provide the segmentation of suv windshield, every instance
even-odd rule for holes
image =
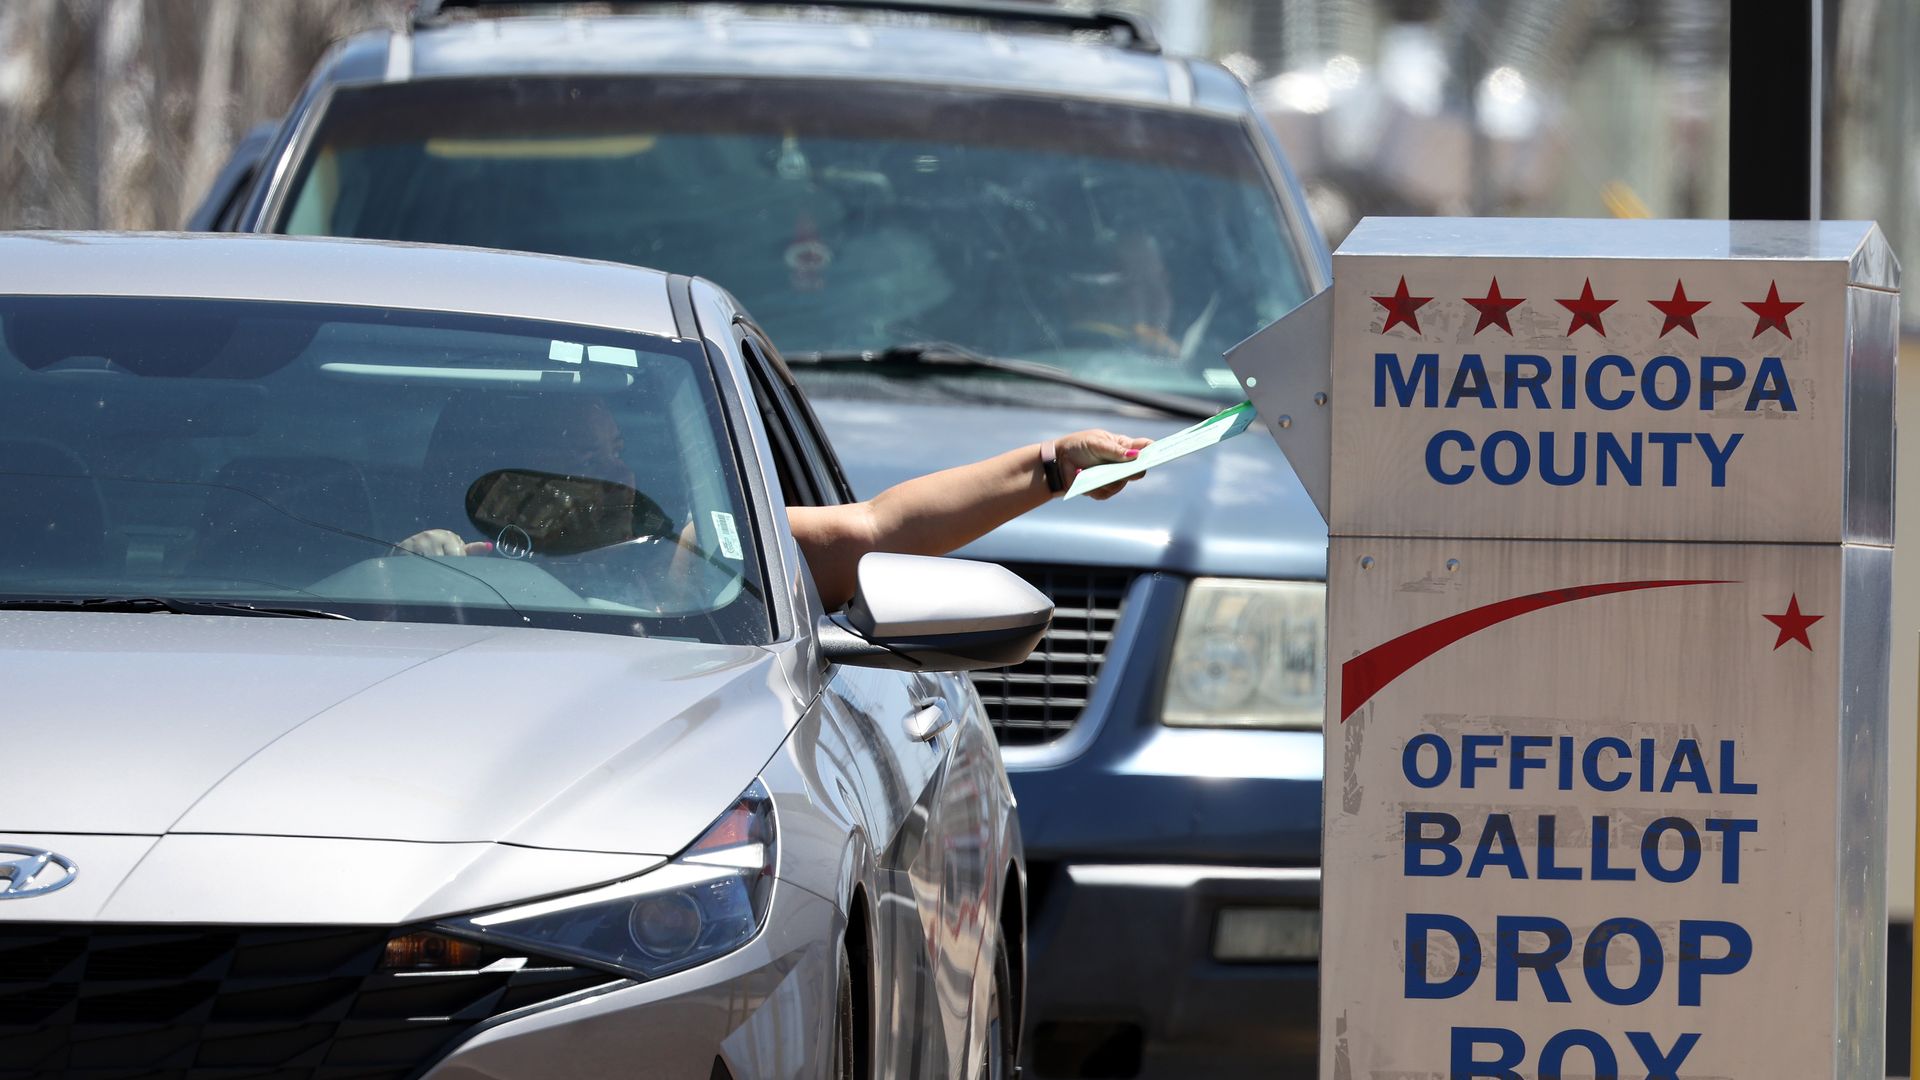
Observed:
[[[758,557],[708,363],[695,342],[491,317],[315,305],[216,300],[0,296],[0,606],[85,597],[101,610],[330,612],[356,618],[528,625],[738,643],[769,640]]]
[[[275,223],[284,232],[470,244],[626,261],[709,278],[734,291],[788,353],[878,350],[903,343],[950,342],[986,354],[1042,361],[1098,381],[1152,390],[1240,398],[1220,354],[1306,298],[1301,269],[1248,127],[1235,118],[1066,98],[827,80],[498,78],[337,89]]]

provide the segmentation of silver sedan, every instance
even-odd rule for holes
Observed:
[[[964,670],[1022,659],[1049,621],[1046,599],[995,565],[879,554],[863,559],[852,605],[823,611],[782,508],[847,499],[845,480],[773,348],[725,292],[705,282],[610,264],[462,249],[284,238],[25,234],[0,237],[0,654],[6,782],[0,784],[0,1071],[11,1077],[546,1078],[998,1077],[1011,1075],[1023,973],[1023,864],[1006,775]]]

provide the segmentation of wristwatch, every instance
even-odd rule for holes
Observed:
[[[1050,492],[1059,493],[1065,490],[1065,483],[1057,459],[1056,445],[1052,441],[1041,444],[1040,455],[1042,471]]]

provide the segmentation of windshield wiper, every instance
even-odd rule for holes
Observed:
[[[894,345],[880,350],[815,351],[784,354],[790,366],[891,365],[906,367],[997,371],[1062,385],[1178,416],[1199,420],[1214,416],[1220,406],[1202,399],[1178,394],[1127,388],[1087,379],[1053,366],[1032,361],[985,355],[954,343],[936,342]]]
[[[255,604],[236,601],[193,600],[148,596],[141,597],[34,598],[0,599],[0,610],[55,611],[81,611],[119,613],[150,613],[196,615],[220,615],[327,619],[353,621],[350,616],[320,609]]]

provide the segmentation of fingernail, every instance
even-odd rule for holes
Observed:
[[[1130,449],[1126,451],[1126,457],[1130,459],[1137,457],[1140,452],[1139,449]]]

